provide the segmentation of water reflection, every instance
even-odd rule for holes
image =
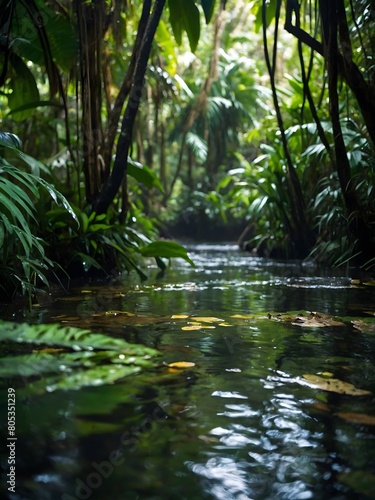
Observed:
[[[24,498],[50,500],[68,494],[75,499],[77,479],[84,481],[95,471],[92,464],[108,462],[111,453],[121,448],[123,460],[86,498],[121,500],[207,499],[228,500],[365,499],[374,491],[375,448],[374,425],[350,421],[350,415],[373,415],[373,395],[359,398],[311,388],[298,382],[304,374],[331,373],[338,378],[375,393],[374,335],[353,330],[348,322],[344,327],[306,328],[269,321],[265,313],[271,311],[310,310],[345,316],[373,307],[373,291],[352,287],[348,278],[327,270],[318,270],[314,264],[280,263],[252,257],[238,252],[235,245],[196,245],[190,247],[190,255],[196,263],[194,270],[179,260],[163,278],[151,267],[151,280],[142,284],[133,277],[122,277],[103,283],[87,283],[72,287],[68,296],[50,297],[48,303],[42,303],[30,314],[33,321],[73,324],[155,347],[162,353],[160,364],[155,370],[108,386],[61,393],[25,392],[19,410],[19,434],[23,441],[20,451],[19,478]],[[185,313],[191,321],[198,316],[219,317],[223,323],[209,323],[196,330],[183,330],[186,323],[171,316]],[[196,364],[193,369],[169,371],[163,363],[190,361]],[[252,317],[263,312],[264,320]]]

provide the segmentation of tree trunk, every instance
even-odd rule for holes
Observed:
[[[142,42],[131,88],[129,98],[123,118],[120,136],[118,141],[113,169],[110,175],[105,183],[101,192],[96,199],[93,205],[94,211],[99,214],[106,212],[117,194],[126,174],[127,168],[128,155],[132,140],[132,134],[135,120],[138,110],[140,102],[145,74],[153,40],[166,0],[155,0],[154,7],[148,22]],[[126,202],[122,212],[127,212]]]
[[[102,73],[101,62],[103,31],[103,21],[105,10],[104,0],[100,0],[94,3],[77,2],[78,35],[81,49],[80,54],[80,91],[82,106],[82,125],[83,169],[85,178],[86,198],[87,202],[91,203],[97,195],[104,180],[104,166],[100,152],[100,146],[102,139],[101,105],[102,101],[101,91],[102,85]]]
[[[356,251],[361,253],[360,259],[364,263],[375,256],[375,246],[374,239],[370,238],[374,231],[367,222],[358,198],[355,186],[352,179],[350,166],[341,128],[338,89],[339,62],[340,63],[338,43],[338,31],[340,11],[343,7],[342,0],[332,0],[329,2],[322,0],[320,3],[320,11],[323,23],[324,49],[324,54],[327,61],[327,65],[329,92],[330,110],[334,140],[337,172],[348,216],[349,226],[349,230],[356,242]]]

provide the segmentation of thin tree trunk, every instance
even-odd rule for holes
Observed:
[[[129,66],[110,114],[109,113],[107,127],[105,133],[103,148],[103,157],[106,171],[109,175],[112,158],[113,147],[118,129],[119,122],[124,103],[130,92],[140,48],[145,35],[145,31],[149,20],[151,7],[151,0],[144,0],[143,6],[133,50]]]
[[[372,230],[370,226],[366,222],[364,214],[356,192],[355,186],[352,179],[350,165],[340,123],[340,115],[338,90],[339,60],[338,55],[339,51],[338,46],[338,30],[341,0],[332,0],[326,3],[324,0],[320,2],[321,15],[323,22],[324,29],[323,33],[324,37],[325,56],[327,61],[328,80],[329,88],[330,111],[334,140],[336,160],[336,166],[341,189],[348,215],[349,225],[349,230],[356,241],[356,250],[362,253],[361,260],[367,261],[374,257],[375,253],[374,243],[371,238]]]
[[[138,110],[140,102],[145,74],[154,36],[162,13],[165,5],[166,0],[155,0],[154,7],[146,28],[135,70],[129,97],[122,123],[121,132],[119,137],[113,169],[110,175],[105,183],[101,192],[94,202],[93,207],[94,211],[99,214],[106,212],[117,194],[125,176],[126,176],[128,155],[132,140],[132,134],[135,120]],[[125,203],[123,207],[123,218],[127,211],[126,193],[125,195]]]
[[[277,43],[278,23],[280,14],[281,0],[277,0],[276,13],[275,18],[276,22],[273,46],[272,61],[269,55],[267,37],[266,9],[267,7],[266,0],[263,0],[263,7],[262,11],[263,19],[263,38],[266,63],[270,77],[273,100],[279,127],[283,149],[288,170],[287,183],[292,219],[295,225],[291,232],[291,238],[294,243],[298,243],[299,248],[298,253],[306,256],[311,247],[310,234],[310,229],[306,222],[305,211],[305,204],[299,180],[290,154],[284,127],[281,111],[278,100],[275,79],[277,48]]]
[[[102,85],[101,70],[101,59],[103,27],[104,4],[102,0],[94,4],[88,4],[84,2],[77,2],[78,31],[80,40],[80,86],[82,106],[82,127],[83,167],[85,179],[86,199],[90,204],[95,198],[104,180],[103,162],[100,156],[100,145],[102,138],[101,107],[101,89]]]

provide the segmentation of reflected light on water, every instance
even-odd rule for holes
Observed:
[[[249,481],[248,475],[246,470],[247,463],[237,462],[230,458],[226,457],[215,457],[209,458],[205,464],[198,464],[191,462],[186,462],[186,466],[194,473],[206,480],[203,484],[204,489],[212,495],[215,499],[222,500],[248,500],[252,498],[253,493],[259,494],[265,490],[265,480],[256,475]]]

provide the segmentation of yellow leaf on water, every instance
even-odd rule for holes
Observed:
[[[375,425],[375,416],[352,412],[340,412],[335,415],[337,415],[341,418],[347,421],[354,423],[366,425]]]
[[[219,326],[225,327],[229,327],[233,325],[230,324],[225,322],[221,323],[219,323]]]
[[[356,396],[368,395],[372,394],[370,391],[359,389],[352,384],[342,381],[338,379],[330,378],[329,379],[321,377],[317,375],[309,374],[304,374],[301,382],[309,387],[337,393],[342,394]]]
[[[181,369],[190,368],[195,366],[195,363],[191,362],[181,361],[177,361],[179,362],[173,362],[166,365],[170,368],[176,368]]]
[[[210,323],[219,322],[225,321],[224,320],[219,318],[213,317],[192,317],[192,318],[194,321]]]
[[[252,315],[248,315],[234,314],[236,315],[232,315],[231,318],[242,319],[252,319],[253,317]]]
[[[188,325],[181,328],[183,330],[200,330],[202,327],[202,325],[201,325],[195,324],[197,325]]]
[[[188,315],[184,314],[175,314],[177,315],[173,315],[172,314],[171,319],[185,319],[189,317]]]

